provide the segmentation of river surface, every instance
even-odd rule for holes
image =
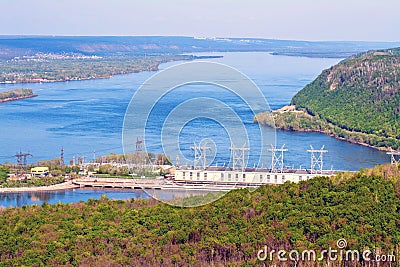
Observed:
[[[116,200],[135,199],[141,199],[150,198],[149,194],[148,194],[142,190],[136,189],[114,189],[106,188],[108,189],[90,188],[78,188],[76,189],[72,189],[56,191],[51,191],[6,193],[0,194],[0,206],[5,207],[20,207],[26,205],[40,205],[45,202],[50,204],[65,203],[73,203],[82,201],[86,202],[90,199],[99,199],[105,195],[110,199]],[[173,199],[207,195],[207,192],[201,191],[188,191],[166,190],[156,190],[147,192],[157,197],[157,199]]]
[[[111,153],[123,153],[121,135],[126,108],[138,87],[156,72],[143,72],[116,76],[108,79],[37,84],[0,84],[0,92],[23,87],[31,87],[38,97],[0,104],[0,162],[16,162],[15,154],[20,151],[32,154],[27,163],[34,163],[39,160],[60,157],[60,151],[63,146],[67,164],[74,156],[85,157],[87,161],[94,157]],[[255,53],[217,53],[224,58],[210,59],[236,68],[253,80],[263,93],[273,110],[288,104],[293,95],[314,79],[326,68],[338,63],[341,59],[333,59],[277,56],[259,52]],[[324,169],[357,170],[379,164],[389,162],[389,158],[384,152],[338,140],[320,133],[300,133],[276,131],[276,146],[285,144],[289,151],[285,153],[285,165],[296,167],[310,168],[310,155],[306,151],[312,143],[315,149],[324,145],[329,152],[324,155]],[[147,127],[146,143],[149,152],[162,153],[162,147],[159,136],[162,126],[162,111],[171,110],[175,105],[193,97],[214,95],[216,99],[239,107],[236,113],[246,115],[246,109],[241,109],[239,100],[226,93],[206,85],[198,85],[189,96],[186,92],[177,90],[174,95],[168,95],[160,100],[160,105],[154,109]],[[205,138],[211,138],[217,147],[226,146],[215,153],[212,164],[228,164],[231,156],[227,142],[229,136],[213,121],[205,119],[192,121],[184,125],[179,125],[179,147],[186,158],[191,160],[192,156],[190,145]],[[85,200],[67,190],[63,195],[50,193],[49,202],[60,201],[65,202]],[[249,133],[250,143],[256,137],[252,130],[255,126],[248,115],[243,121]],[[160,65],[160,70],[165,69],[181,62],[172,62]],[[98,191],[84,191],[94,198],[100,197]],[[263,167],[270,166],[270,159],[266,158],[262,162]],[[255,162],[250,154],[248,165],[252,166]],[[263,127],[262,132],[267,134],[272,130]],[[132,194],[126,194],[123,198],[136,197]],[[2,200],[0,205],[9,205]],[[195,110],[202,107],[192,107]],[[170,155],[173,160],[176,155]]]

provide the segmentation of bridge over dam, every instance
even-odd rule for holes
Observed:
[[[165,184],[165,179],[143,179],[121,178],[83,178],[73,179],[72,183],[80,187],[87,187],[110,188],[118,188],[139,189],[161,189]]]
[[[242,188],[243,186],[233,184],[227,185],[204,183],[197,184],[189,183],[176,183],[170,180],[167,180],[163,178],[145,179],[119,178],[91,178],[81,177],[83,178],[73,179],[72,184],[78,187],[107,188],[125,189],[156,190],[170,190],[177,191],[181,190],[206,191],[229,191],[235,188]]]

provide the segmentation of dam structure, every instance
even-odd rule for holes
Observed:
[[[249,168],[245,166],[245,159],[244,155],[248,148],[231,148],[233,157],[233,165],[230,167],[206,166],[205,161],[206,159],[205,150],[200,147],[195,151],[194,166],[176,166],[176,168],[173,180],[176,185],[187,186],[202,186],[207,185],[221,187],[228,187],[233,186],[237,188],[257,186],[268,184],[282,184],[288,181],[296,183],[319,176],[331,176],[338,172],[334,170],[323,170],[323,154],[329,152],[323,148],[319,149],[315,149],[311,146],[307,152],[311,153],[311,169],[296,169],[285,167],[284,162],[284,152],[288,151],[283,144],[282,148],[277,148],[271,145],[271,148],[267,149],[272,153],[270,168]],[[202,160],[202,164],[198,163]]]
[[[272,146],[268,149],[271,153],[271,157],[270,168],[250,168],[245,165],[245,153],[250,150],[245,147],[236,148],[232,146],[232,166],[227,167],[207,165],[207,145],[201,146],[196,144],[190,148],[194,151],[194,160],[192,166],[179,166],[179,158],[177,158],[175,166],[171,166],[172,172],[164,177],[150,178],[143,177],[134,179],[130,178],[110,178],[84,177],[74,180],[72,184],[84,187],[117,188],[137,189],[152,190],[153,194],[155,190],[177,190],[222,191],[229,191],[236,188],[256,188],[263,185],[278,185],[287,182],[292,182],[296,183],[310,179],[319,176],[331,176],[342,171],[336,170],[323,170],[323,155],[329,151],[323,148],[319,149],[315,149],[311,146],[307,152],[311,154],[311,169],[305,169],[301,168],[297,169],[288,167],[284,165],[284,153],[289,150],[283,146],[279,148]]]

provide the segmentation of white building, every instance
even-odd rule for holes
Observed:
[[[181,168],[175,170],[175,182],[179,183],[202,184],[209,184],[232,185],[232,184],[244,186],[250,186],[268,184],[282,184],[288,181],[296,183],[301,181],[310,179],[317,176],[327,175],[329,176],[334,173],[326,171],[322,173],[312,173],[308,170],[300,169],[302,170],[284,170],[283,172],[273,171],[266,169],[246,169],[245,171],[237,170],[232,170],[221,168],[210,167],[206,169]]]

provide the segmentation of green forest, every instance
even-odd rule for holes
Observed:
[[[400,48],[392,49],[371,51],[351,57],[324,71],[312,82],[294,96],[291,102],[298,109],[305,109],[309,114],[318,116],[319,118],[344,130],[363,133],[377,136],[387,140],[387,142],[381,142],[373,137],[371,142],[365,140],[373,146],[393,146],[399,149],[400,129],[399,125],[400,107]]]
[[[400,245],[400,169],[393,165],[384,165],[354,173],[343,173],[332,178],[321,177],[298,183],[287,183],[277,186],[263,186],[251,193],[247,189],[233,190],[217,201],[197,208],[182,208],[174,207],[149,199],[117,201],[103,197],[99,200],[69,204],[23,206],[19,208],[0,209],[0,266],[205,266],[265,266],[257,258],[257,252],[266,246],[272,249],[301,250],[334,247],[338,239],[345,238],[349,249],[368,249],[372,251],[399,254]],[[350,263],[339,261],[329,266],[356,266],[355,262]],[[296,266],[315,266],[315,264],[298,262]],[[394,263],[385,262],[379,266],[399,266]],[[293,262],[280,263],[274,262],[282,266],[293,266]]]

